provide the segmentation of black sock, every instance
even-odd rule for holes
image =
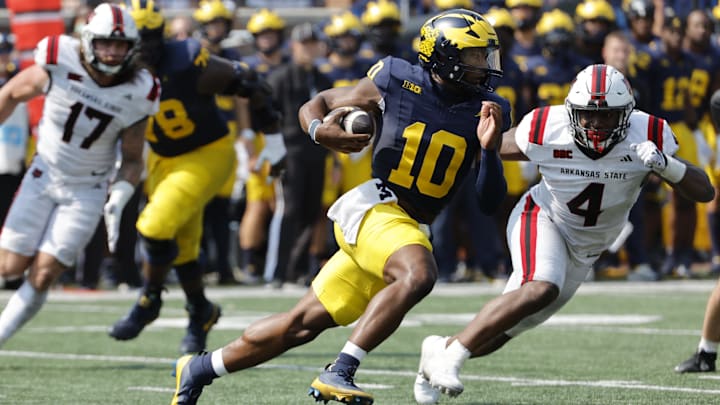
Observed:
[[[216,374],[212,365],[212,353],[204,353],[199,356],[199,361],[193,362],[190,365],[190,371],[192,376],[197,379],[196,381],[204,385],[208,385],[212,383],[212,380],[219,376]]]
[[[346,353],[340,352],[335,362],[338,367],[345,368],[350,368],[354,369],[358,367],[360,363],[358,359]]]

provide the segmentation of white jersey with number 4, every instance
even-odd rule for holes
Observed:
[[[564,106],[540,107],[526,115],[518,126],[515,133],[516,141],[521,151],[533,162],[537,162],[542,180],[530,190],[531,199],[546,213],[562,235],[569,250],[579,259],[593,260],[614,241],[628,218],[629,212],[639,195],[643,183],[650,171],[629,146],[649,140],[653,141],[659,149],[668,155],[673,155],[679,148],[670,126],[664,120],[636,110],[632,112],[626,138],[605,155],[594,161],[582,152],[573,140],[573,132],[568,114]]]
[[[37,153],[49,166],[52,177],[66,183],[85,182],[96,182],[110,175],[116,160],[118,138],[121,131],[157,111],[159,103],[160,83],[146,70],[139,71],[131,80],[114,86],[102,87],[93,80],[82,64],[78,40],[65,35],[45,37],[38,45],[35,52],[35,62],[48,71],[51,79],[46,95],[42,117],[39,123]]]

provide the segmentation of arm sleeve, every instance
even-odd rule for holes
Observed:
[[[481,211],[487,215],[492,215],[496,210],[504,199],[507,192],[507,184],[504,176],[502,163],[497,151],[488,151],[482,148],[480,163],[475,186]]]

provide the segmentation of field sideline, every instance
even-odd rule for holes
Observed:
[[[546,325],[518,337],[497,353],[467,362],[462,375],[467,390],[459,398],[440,401],[450,404],[718,404],[720,374],[676,375],[671,368],[692,353],[697,343],[705,304],[715,280],[695,280],[652,283],[603,282],[585,283],[574,300]],[[160,318],[133,342],[116,342],[105,335],[108,326],[127,311],[137,292],[87,292],[53,291],[41,313],[0,350],[0,404],[169,404],[175,381],[170,375],[186,321],[180,290],[171,286]],[[501,285],[479,284],[438,285],[431,295],[408,315],[398,332],[365,359],[356,381],[376,396],[376,404],[413,404],[412,389],[420,343],[427,334],[451,334],[464,325],[484,302],[501,291]],[[313,404],[313,400],[306,395],[308,385],[325,364],[333,359],[349,334],[348,328],[336,328],[264,365],[218,380],[206,389],[200,404]],[[239,288],[210,288],[207,295],[222,304],[224,316],[209,338],[210,350],[236,338],[251,321],[291,307],[305,289],[291,287],[282,291],[243,287]],[[0,291],[0,305],[4,305],[11,293]]]

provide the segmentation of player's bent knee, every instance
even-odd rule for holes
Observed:
[[[28,281],[33,288],[38,291],[48,291],[53,284],[62,272],[64,272],[59,269],[53,269],[46,267],[43,267],[32,270],[28,276]]]
[[[555,284],[545,281],[536,280],[527,283],[522,287],[524,291],[524,296],[528,304],[538,307],[544,307],[555,301],[559,295],[559,288]]]
[[[437,272],[430,271],[430,269],[423,271],[418,271],[415,269],[409,272],[409,284],[412,289],[413,295],[420,299],[428,295],[432,291],[437,279]]]
[[[152,265],[157,265],[159,266],[171,264],[178,255],[178,248],[175,240],[159,240],[146,237],[141,234],[142,243],[144,250],[144,255],[147,261]]]

